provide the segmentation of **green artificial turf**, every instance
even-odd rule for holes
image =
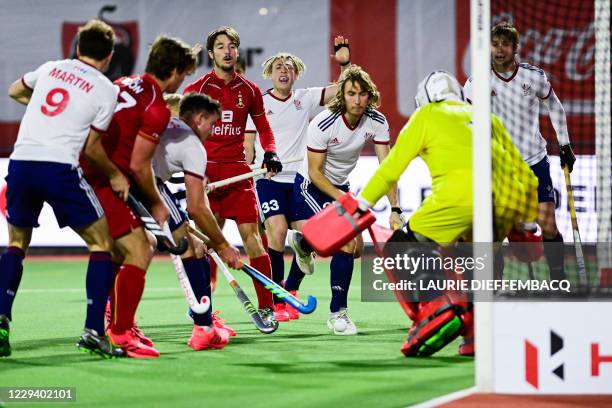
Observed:
[[[153,360],[137,359],[104,360],[88,354],[78,352],[74,345],[80,333],[85,312],[84,291],[85,261],[30,260],[25,263],[23,279],[13,310],[11,330],[12,357],[0,359],[0,387],[47,386],[76,387],[76,403],[51,405],[117,407],[157,406],[240,407],[402,407],[472,386],[474,374],[473,359],[456,356],[458,340],[431,358],[407,359],[400,352],[409,322],[397,303],[360,303],[359,298],[359,262],[355,266],[348,311],[359,329],[358,336],[333,336],[325,326],[330,296],[328,262],[318,262],[314,276],[306,277],[302,285],[301,295],[316,295],[319,306],[314,313],[281,325],[275,334],[261,335],[253,326],[225,281],[221,281],[212,304],[238,333],[225,349],[195,352],[185,345],[193,327],[185,317],[186,305],[169,259],[155,260],[149,271],[144,296],[138,311],[139,325],[155,342],[162,357]],[[256,300],[250,279],[236,270],[235,275],[252,300]],[[28,406],[20,402],[11,406]]]

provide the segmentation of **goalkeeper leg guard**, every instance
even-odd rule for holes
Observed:
[[[448,294],[443,294],[434,300],[426,302],[420,302],[417,318],[408,332],[408,337],[401,349],[402,353],[408,357],[414,356],[418,357],[429,356],[437,352],[455,339],[464,331],[466,322],[464,314],[467,312],[467,303],[466,301]]]

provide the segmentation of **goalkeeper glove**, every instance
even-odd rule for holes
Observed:
[[[262,168],[265,166],[268,172],[278,173],[282,171],[282,164],[279,158],[275,152],[268,151],[270,152],[264,152],[264,156],[262,164]]]
[[[572,172],[574,163],[575,163],[576,159],[571,147],[570,144],[568,144],[560,146],[560,157],[561,167],[567,166],[570,173]]]

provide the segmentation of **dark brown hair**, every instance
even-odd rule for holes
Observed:
[[[83,26],[79,27],[77,40],[79,51],[81,56],[92,58],[95,60],[100,61],[104,59],[113,51],[115,42],[115,35],[112,27],[100,20],[95,19],[89,21]]]
[[[176,68],[179,73],[190,73],[194,71],[196,66],[196,56],[188,45],[181,40],[164,36],[158,36],[151,46],[145,70],[145,72],[152,74],[157,78],[161,80],[166,80],[172,75],[172,71]]]

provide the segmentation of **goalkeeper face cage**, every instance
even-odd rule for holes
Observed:
[[[465,101],[463,90],[461,86],[455,77],[446,71],[439,70],[431,73],[423,80],[418,84],[417,91],[415,98],[416,107],[418,108],[431,102],[438,102],[446,100],[452,100]]]

